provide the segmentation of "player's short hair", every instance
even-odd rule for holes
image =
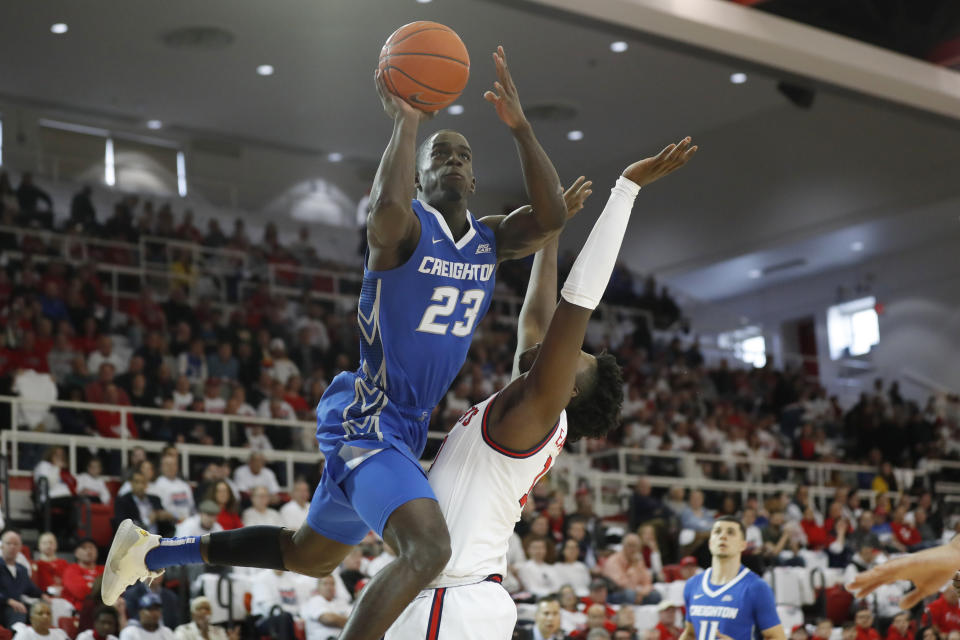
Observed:
[[[439,133],[454,133],[463,136],[460,132],[452,129],[444,128],[446,129],[440,129],[429,134],[421,143],[417,149],[415,160],[415,165],[418,170],[422,161],[426,154],[432,146],[432,141]]]
[[[577,383],[581,392],[570,400],[566,408],[568,424],[567,442],[575,442],[585,437],[592,438],[604,436],[619,425],[619,415],[623,400],[623,378],[621,368],[612,354],[602,352],[596,356],[596,368],[578,377]]]
[[[716,518],[714,522],[732,522],[737,524],[740,530],[743,537],[746,538],[745,528],[741,520],[731,515],[724,515]]]

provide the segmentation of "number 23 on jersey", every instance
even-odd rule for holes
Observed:
[[[431,300],[435,303],[427,307],[416,330],[422,332],[445,336],[448,332],[457,337],[467,337],[471,335],[485,296],[485,291],[478,289],[465,290],[461,295],[461,291],[454,286],[439,286],[434,289]],[[458,303],[465,308],[463,312],[463,319],[452,323],[452,329],[449,320],[457,309]]]

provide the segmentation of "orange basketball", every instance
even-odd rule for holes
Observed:
[[[469,57],[466,47],[458,35],[447,26],[431,21],[418,21],[400,27],[387,40],[380,53],[379,67],[388,89],[419,109],[430,112],[439,110],[455,101],[466,86],[469,76]]]

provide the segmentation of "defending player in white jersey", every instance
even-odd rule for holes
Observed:
[[[614,267],[638,189],[683,166],[697,150],[688,137],[651,158],[634,163],[625,169],[571,270],[557,304],[557,238],[537,253],[519,320],[518,343],[512,380],[503,390],[468,410],[449,432],[428,475],[451,535],[451,557],[444,570],[406,609],[386,634],[386,640],[485,640],[510,638],[516,621],[516,606],[500,584],[506,565],[508,542],[531,488],[548,472],[567,439],[602,436],[615,426],[622,401],[622,377],[615,359],[611,354],[589,355],[581,350],[589,318],[600,301]],[[586,198],[589,184],[579,180],[574,189]]]

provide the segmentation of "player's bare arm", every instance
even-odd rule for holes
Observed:
[[[503,392],[503,400],[494,407],[490,434],[499,444],[521,451],[536,445],[557,419],[561,412],[579,390],[575,387],[580,360],[593,357],[581,352],[588,322],[612,271],[632,205],[632,195],[624,211],[624,195],[617,195],[618,185],[595,225],[565,285],[563,298],[556,307],[534,362],[527,374],[513,381]],[[696,151],[689,137],[676,144],[671,144],[656,156],[634,163],[625,169],[622,176],[633,185],[634,195],[637,187],[647,185],[686,164]],[[585,259],[591,260],[589,267],[596,267],[595,277],[586,277],[590,271],[580,262]],[[579,296],[576,291],[591,288],[589,296]],[[609,239],[611,245],[601,252],[599,245]],[[580,279],[592,281],[585,287]],[[582,267],[578,276],[578,263]]]
[[[532,267],[524,300],[518,320],[518,341],[511,380],[520,376],[519,363],[519,355],[542,340],[557,304],[557,264],[559,237],[559,231],[536,253]],[[582,210],[585,201],[592,192],[592,182],[581,176],[563,193],[568,219]]]
[[[493,216],[482,218],[483,222],[496,231],[498,260],[516,259],[532,254],[544,245],[552,233],[562,229],[566,219],[566,208],[563,201],[561,184],[554,166],[535,136],[531,125],[524,115],[516,87],[507,64],[505,52],[502,46],[493,54],[498,80],[494,84],[494,90],[485,92],[484,98],[494,106],[499,117],[511,130],[518,150],[527,192],[532,208],[521,208],[506,216]]]
[[[909,580],[917,588],[903,596],[899,606],[907,611],[928,596],[937,593],[947,581],[953,579],[956,588],[956,574],[960,566],[960,535],[946,544],[886,562],[858,575],[846,588],[860,598],[864,598],[881,586],[901,580]]]
[[[411,207],[411,199],[415,182],[415,158],[416,140],[419,124],[432,116],[417,109],[389,91],[385,85],[383,77],[378,70],[375,77],[377,91],[385,112],[393,121],[393,131],[375,176],[370,195],[370,212],[367,223],[367,236],[369,248],[369,268],[376,270],[391,269],[401,264],[412,254],[420,235],[420,224]]]
[[[693,624],[686,620],[685,624],[684,629],[678,639],[679,640],[696,640],[696,634]]]
[[[785,630],[782,625],[778,625],[761,631],[761,635],[764,640],[786,640]]]

